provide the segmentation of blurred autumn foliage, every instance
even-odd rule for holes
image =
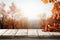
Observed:
[[[49,2],[52,3],[50,2],[54,3],[57,1],[55,0],[42,0],[43,3],[46,4]]]
[[[46,4],[47,2],[48,4],[48,0],[42,0],[42,2]]]
[[[19,20],[15,20],[15,17],[17,16],[13,16],[18,14],[20,17],[19,13],[20,15],[19,11],[18,13],[19,9],[18,11],[14,3],[11,3],[13,4],[9,7],[10,9],[7,13],[4,9],[5,5],[4,3],[0,3],[0,29],[23,29],[32,28],[32,25],[30,24],[28,24],[27,18],[23,18]],[[18,19],[19,19],[19,18],[18,17]]]
[[[55,31],[60,32],[60,2],[56,2],[55,1],[54,6],[52,9],[52,17],[47,20],[46,21],[45,25],[44,26],[43,31],[53,32],[51,31],[57,32]]]

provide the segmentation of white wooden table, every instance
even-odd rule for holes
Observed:
[[[21,36],[34,37],[42,37],[40,36],[44,37],[55,36],[60,36],[60,32],[43,32],[42,29],[0,29],[0,37],[4,36],[8,36],[6,37],[11,36]]]

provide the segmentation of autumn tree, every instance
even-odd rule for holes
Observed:
[[[7,23],[6,21],[7,28],[12,29],[14,28],[14,17],[13,16],[15,12],[16,8],[13,2],[12,5],[10,7],[10,11],[6,12],[8,13],[7,18]]]
[[[0,13],[2,16],[1,24],[2,22],[1,26],[2,24],[1,28],[5,28],[4,25],[4,21],[6,20],[6,16],[7,14],[5,10],[4,11],[5,4],[2,2],[0,5]]]
[[[47,20],[45,26],[44,27],[44,31],[50,31],[48,32],[55,31],[60,31],[60,9],[59,5],[60,7],[60,2],[56,2],[55,4],[54,2],[54,6],[52,10],[52,17]]]
[[[56,2],[56,0],[40,0],[45,4],[49,3],[47,2],[54,3]]]

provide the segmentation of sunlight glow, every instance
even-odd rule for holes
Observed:
[[[24,14],[23,15],[29,19],[27,20],[34,20],[38,19],[38,15],[37,17],[38,11],[37,6],[35,5],[30,4],[30,5],[24,7]]]

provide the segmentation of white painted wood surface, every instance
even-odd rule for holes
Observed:
[[[40,29],[38,29],[38,35],[41,36],[49,36],[49,33],[48,32],[44,32]]]
[[[8,31],[3,34],[3,36],[14,36],[16,34],[17,30],[18,29],[9,29]]]
[[[25,36],[26,35],[27,37],[27,32],[28,34],[27,29],[18,29],[18,33],[17,31],[16,36]]]
[[[8,29],[0,29],[0,36],[5,33]]]
[[[0,29],[0,36],[27,36],[31,37],[42,36],[60,36],[60,32],[42,32],[42,29]]]
[[[56,36],[60,36],[60,32],[49,32],[50,35]]]
[[[28,29],[28,35],[29,37],[33,37],[38,36],[37,29]]]
[[[53,32],[54,36],[60,36],[60,32],[54,32],[54,34]]]

